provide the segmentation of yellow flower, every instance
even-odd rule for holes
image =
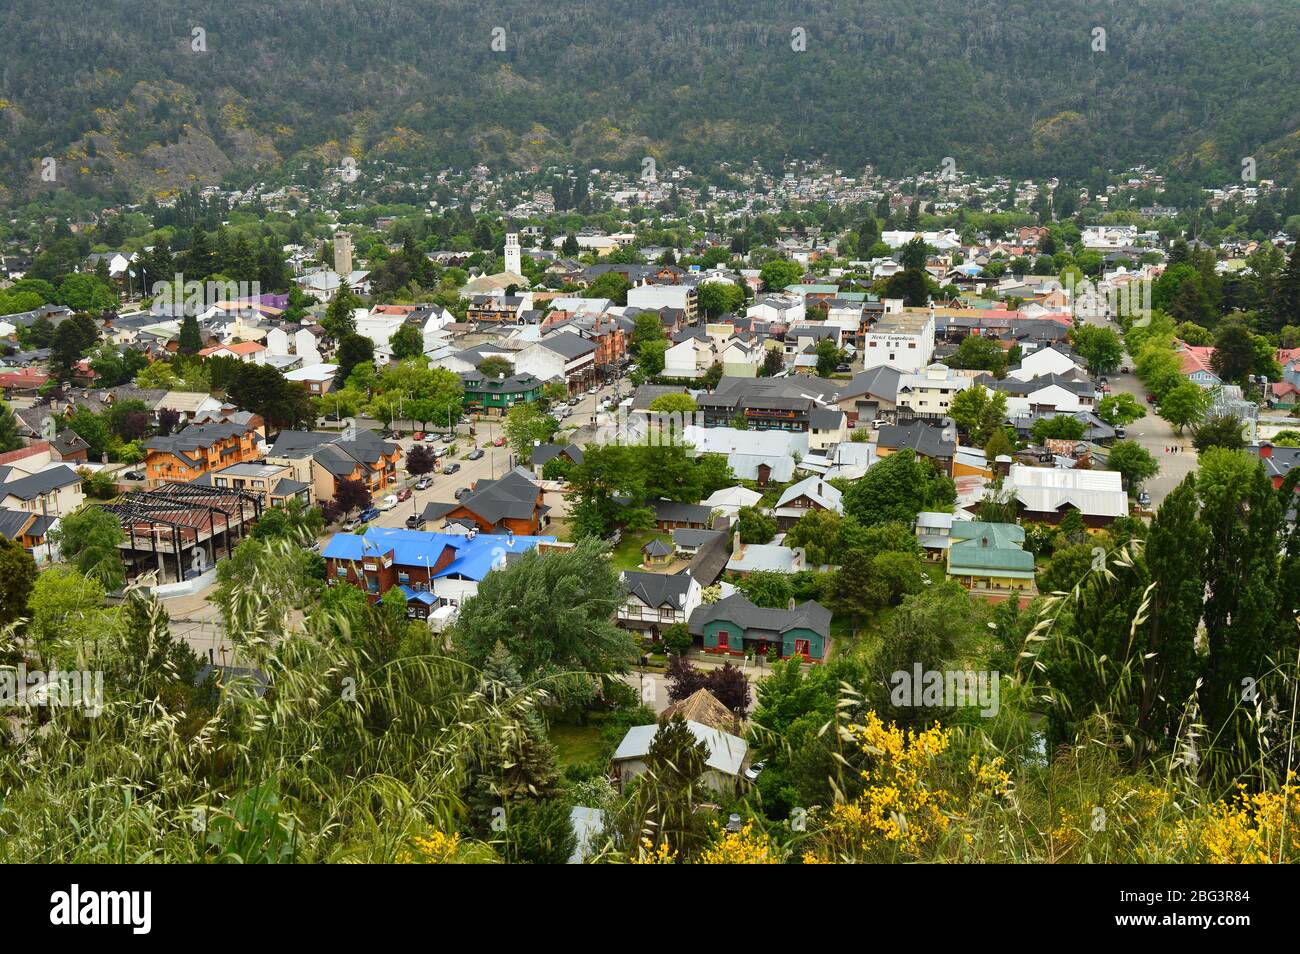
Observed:
[[[747,822],[739,832],[724,832],[719,838],[715,832],[715,841],[698,856],[697,863],[704,864],[779,864],[778,858],[768,836],[765,832],[754,833],[752,822]]]
[[[629,859],[630,864],[671,864],[676,863],[677,857],[676,852],[671,850],[667,842],[660,842],[657,846],[648,838],[642,838],[640,850],[637,855]]]

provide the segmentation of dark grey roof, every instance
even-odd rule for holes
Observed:
[[[705,529],[681,528],[672,531],[672,537],[674,544],[681,547],[696,548],[718,537],[723,535],[721,531]]]
[[[893,367],[882,365],[867,369],[855,375],[840,394],[841,399],[868,395],[887,399],[892,402],[896,400],[898,387],[903,372]]]
[[[575,443],[564,446],[546,443],[533,448],[532,457],[533,465],[542,466],[551,460],[563,454],[576,464],[582,464],[584,457],[582,450]]]
[[[883,447],[897,449],[910,448],[923,456],[934,458],[951,458],[955,452],[956,440],[944,440],[941,428],[932,426],[920,421],[914,421],[906,425],[884,425],[878,430],[877,445]]]
[[[690,616],[688,627],[692,634],[702,635],[706,624],[715,620],[723,620],[734,623],[747,632],[751,630],[779,635],[793,628],[805,628],[828,637],[832,613],[815,601],[808,601],[791,610],[765,608],[756,606],[741,593],[736,593],[713,604],[699,606]]]
[[[711,508],[702,505],[685,503],[663,499],[658,499],[646,502],[654,511],[657,520],[662,521],[699,523],[707,526],[712,512]]]
[[[572,360],[578,357],[596,351],[596,345],[591,341],[571,332],[563,331],[543,339],[540,344],[550,350],[554,351],[568,360]]]
[[[493,481],[480,481],[475,490],[440,513],[436,513],[437,504],[430,504],[425,511],[426,519],[434,519],[459,506],[463,506],[484,520],[494,525],[507,518],[530,519],[534,516],[539,489],[538,485],[526,474],[516,469]]]
[[[0,497],[15,496],[23,500],[31,500],[57,489],[79,482],[82,478],[70,467],[64,465],[47,469],[37,473],[11,480],[3,479],[13,472],[11,468],[4,468],[4,474],[0,476]]]
[[[664,556],[671,555],[674,551],[673,547],[668,544],[661,539],[654,538],[644,545],[642,549],[645,554],[649,556]]]
[[[681,609],[693,580],[689,573],[683,572],[670,575],[631,571],[626,571],[622,576],[628,593],[637,597],[649,607],[658,607],[667,606],[674,609]]]
[[[33,515],[27,511],[5,508],[0,508],[0,536],[8,540],[16,540]]]
[[[250,428],[240,425],[221,423],[214,424],[191,425],[175,434],[150,438],[145,445],[146,449],[172,453],[190,463],[196,463],[196,458],[191,456],[194,452],[210,448],[219,441],[240,436],[248,432]]]
[[[844,412],[834,407],[813,406],[810,415],[810,423],[813,428],[825,430],[839,427],[844,421]]]

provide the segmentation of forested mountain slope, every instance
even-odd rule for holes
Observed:
[[[305,156],[386,155],[436,167],[482,160],[497,166],[569,161],[630,167],[648,152],[675,163],[822,156],[851,169],[869,161],[886,172],[936,166],[948,155],[964,168],[1029,175],[1083,175],[1093,168],[1176,160],[1182,170],[1218,181],[1238,175],[1242,156],[1256,156],[1260,178],[1291,178],[1300,146],[1300,4],[1292,0],[1132,0],[1111,3],[1071,0],[581,0],[465,2],[454,0],[99,0],[87,3],[5,0],[0,18],[0,199],[41,189],[39,158],[63,159],[61,182],[85,191],[154,192],[219,179],[227,172]],[[795,28],[806,29],[806,52],[791,50]],[[504,29],[505,51],[493,50],[493,29]],[[1097,27],[1105,29],[1105,51],[1094,51]],[[197,26],[207,51],[194,51]]]

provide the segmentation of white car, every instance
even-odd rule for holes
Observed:
[[[396,507],[398,503],[397,495],[390,495],[384,497],[382,501],[377,505],[377,509],[383,511],[387,511]]]

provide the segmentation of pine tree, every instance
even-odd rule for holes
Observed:
[[[203,344],[197,318],[194,314],[187,312],[183,318],[179,334],[178,343],[179,353],[183,355],[193,355],[202,349]]]

